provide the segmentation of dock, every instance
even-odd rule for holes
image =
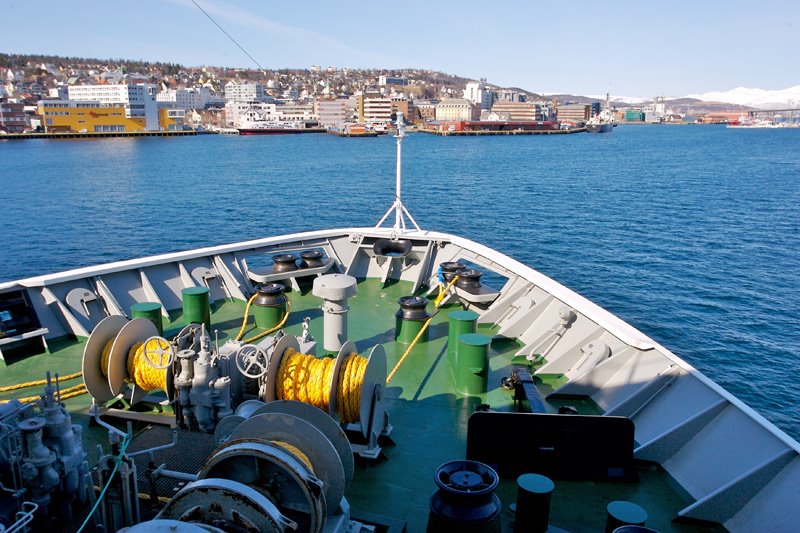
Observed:
[[[447,131],[427,129],[422,128],[418,130],[419,132],[441,136],[476,136],[499,135],[541,135],[564,134],[570,134],[586,132],[588,130],[584,127],[579,128],[544,130],[522,130],[518,129],[512,130],[475,130]]]
[[[5,134],[0,136],[0,140],[51,139],[67,140],[68,139],[83,139],[116,138],[161,137],[196,136],[198,132],[194,130],[187,130],[185,131],[148,131],[126,132],[52,132],[30,133]]]

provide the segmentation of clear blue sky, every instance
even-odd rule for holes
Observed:
[[[468,1],[450,2],[406,0],[387,2],[196,0],[266,68],[307,67],[313,64],[342,67],[428,68],[474,78],[483,77],[500,86],[518,86],[532,91],[602,94],[611,86],[612,93],[625,96],[681,95],[746,86],[776,90],[800,84],[800,1],[630,1],[600,2]],[[32,53],[170,61],[186,65],[251,66],[255,65],[188,0],[84,1],[0,0],[0,52]]]

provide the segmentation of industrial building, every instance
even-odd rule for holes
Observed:
[[[128,121],[124,123],[104,124],[98,125],[119,126],[125,126],[124,130],[109,130],[113,131],[156,131],[160,129],[155,86],[147,84],[131,85],[119,84],[121,85],[83,85],[69,86],[68,90],[69,102],[76,102],[104,108],[110,106],[123,108],[123,115]],[[76,121],[74,125],[88,124],[87,116],[75,115]],[[73,106],[68,105],[60,112],[69,113]],[[62,117],[67,115],[53,115],[49,118]],[[85,128],[79,127],[73,131],[80,131]],[[48,102],[64,102],[62,99]],[[96,114],[106,112],[97,109]],[[115,115],[107,115],[109,120]],[[49,126],[45,118],[45,127]]]
[[[580,122],[586,122],[591,116],[592,105],[588,104],[565,104],[559,106],[557,112],[557,120],[563,122],[567,121]]]

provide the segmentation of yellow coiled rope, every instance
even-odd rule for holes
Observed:
[[[299,353],[291,348],[286,348],[277,374],[276,393],[279,400],[295,400],[307,403],[325,411],[329,409],[331,380],[335,365],[335,358],[317,358],[312,355]],[[354,422],[360,419],[360,399],[367,359],[353,352],[345,359],[340,370],[337,384],[336,395],[339,414],[344,422]]]
[[[286,300],[286,311],[281,321],[274,327],[246,339],[242,341],[247,325],[249,317],[249,311],[253,302],[258,295],[257,291],[248,301],[245,310],[241,327],[235,339],[237,341],[241,341],[246,344],[251,343],[276,331],[283,327],[288,319],[290,312],[290,302]]]
[[[166,390],[166,368],[158,369],[153,367],[146,361],[144,356],[145,348],[152,353],[159,348],[163,351],[158,362],[159,366],[167,365],[169,355],[169,343],[163,339],[150,339],[146,347],[142,342],[135,343],[129,350],[126,365],[128,377],[126,381],[135,385],[146,391],[159,390]],[[108,359],[114,341],[110,340],[104,347],[101,356],[101,370],[104,376],[107,375]]]
[[[311,462],[307,455],[298,448],[284,441],[275,440],[270,442],[276,445],[281,448],[295,455],[299,460],[305,464],[311,473],[314,473],[313,467]]]

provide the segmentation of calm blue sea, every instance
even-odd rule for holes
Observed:
[[[591,135],[449,138],[412,134],[404,142],[404,201],[423,228],[452,232],[487,244],[547,274],[613,312],[681,356],[797,439],[800,434],[800,130],[739,130],[715,126],[620,126],[610,135]],[[394,199],[394,138],[345,139],[324,135],[241,137],[207,135],[194,138],[0,142],[0,228],[0,281],[104,262],[311,229],[375,224]]]

